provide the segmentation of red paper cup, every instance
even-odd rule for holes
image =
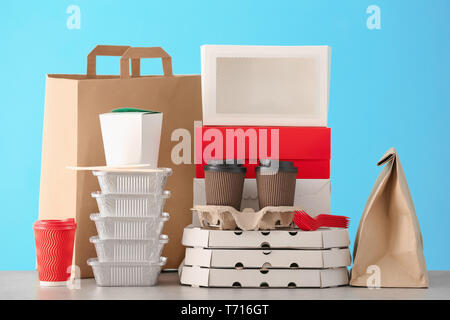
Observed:
[[[70,267],[72,264],[76,224],[74,219],[66,219],[64,220],[40,220],[34,223],[33,227],[35,234],[35,238],[38,270],[40,283],[44,286],[52,286],[65,285],[71,276]]]

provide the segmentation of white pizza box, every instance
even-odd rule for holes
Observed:
[[[203,45],[201,49],[201,62],[203,119],[204,125],[278,126],[327,126],[331,49],[327,46],[251,46],[229,45]]]
[[[331,184],[330,179],[297,179],[294,202],[294,206],[303,208],[307,213],[314,217],[319,214],[330,214],[331,210]],[[251,208],[256,211],[260,211],[258,200],[256,181],[256,179],[244,179],[243,196],[241,204],[241,210],[247,208]],[[204,178],[194,178],[193,182],[194,206],[199,205],[206,205],[205,180]],[[194,214],[193,217],[193,224],[199,226],[198,216]]]
[[[184,229],[182,240],[182,244],[187,247],[220,248],[225,248],[232,249],[237,248],[248,249],[257,248],[272,249],[276,248],[295,249],[318,249],[341,248],[347,248],[350,244],[348,229],[344,228],[321,228],[315,231],[303,231],[299,229],[274,230],[268,231],[261,230],[257,231],[225,230],[218,230],[204,229],[190,225]]]
[[[314,287],[321,288],[348,285],[348,273],[347,268],[321,269],[268,269],[264,270],[252,269],[241,269],[243,270],[229,269],[203,268],[199,267],[181,266],[180,279],[181,284],[199,287],[270,287],[274,288],[292,287],[303,288],[308,287],[312,288]]]
[[[293,250],[275,249],[271,250],[261,249],[217,249],[195,248],[186,248],[186,252],[184,264],[188,266],[196,266],[212,268],[304,268],[333,268],[351,266],[351,256],[348,248],[338,248],[319,250]]]

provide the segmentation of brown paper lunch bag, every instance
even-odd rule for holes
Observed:
[[[352,268],[350,285],[354,286],[405,287],[428,287],[428,277],[424,255],[422,237],[413,202],[403,169],[395,149],[391,148],[378,162],[378,166],[385,166],[376,181],[365,207],[357,232],[354,249],[354,263]]]
[[[108,112],[117,107],[135,107],[163,112],[163,122],[159,160],[159,167],[171,167],[174,173],[168,180],[166,187],[173,194],[163,209],[171,215],[163,231],[171,239],[162,252],[168,259],[166,268],[177,268],[185,254],[181,242],[183,228],[191,222],[190,209],[192,205],[193,193],[192,183],[195,171],[194,163],[174,165],[171,160],[171,149],[180,141],[171,141],[171,133],[178,128],[187,129],[193,138],[194,120],[201,120],[201,75],[172,75],[172,58],[161,48],[133,48],[126,46],[97,46],[87,57],[87,75],[70,75],[52,74],[47,76],[44,119],[39,214],[39,219],[76,218],[77,224],[74,264],[79,266],[82,278],[92,277],[92,270],[86,263],[88,258],[96,257],[95,247],[89,242],[89,237],[97,234],[95,225],[89,218],[90,214],[98,211],[96,201],[90,196],[91,192],[99,190],[98,180],[88,171],[70,171],[65,166],[105,165],[105,160],[99,118],[99,114]],[[96,56],[121,56],[120,76],[96,75]],[[161,58],[163,66],[164,76],[140,76],[140,58]],[[130,59],[132,64],[132,75],[130,76],[129,63]]]

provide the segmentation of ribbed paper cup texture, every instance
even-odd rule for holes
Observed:
[[[293,206],[294,204],[296,181],[296,172],[278,172],[275,174],[262,174],[258,171],[256,175],[258,195],[260,209],[269,206]]]
[[[74,228],[65,230],[45,229],[35,229],[35,237],[37,260],[38,272],[40,281],[51,282],[59,282],[66,281],[70,278],[71,272],[70,267],[72,264],[74,243],[75,231],[75,226]]]
[[[207,205],[212,205],[229,206],[233,207],[237,210],[240,210],[245,176],[245,173],[209,171],[205,171],[205,181],[206,201]]]

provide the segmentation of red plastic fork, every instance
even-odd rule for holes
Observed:
[[[329,227],[344,228],[348,228],[349,218],[344,216],[341,216],[322,214],[314,218],[307,214],[304,210],[300,210],[295,213],[293,220],[296,225],[302,230],[308,231],[312,231],[316,230],[321,227]]]

